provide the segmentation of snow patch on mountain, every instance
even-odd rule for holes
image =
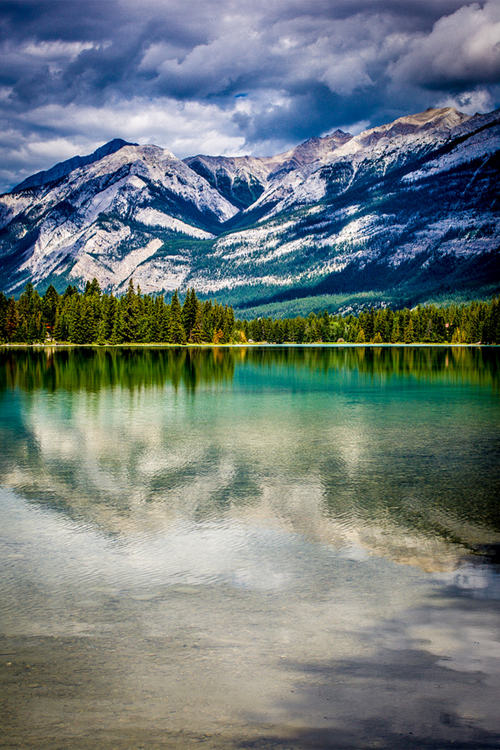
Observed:
[[[138,221],[147,226],[156,227],[161,227],[199,239],[214,239],[215,235],[187,224],[155,209],[147,208],[142,208],[137,211],[134,218]]]
[[[7,226],[10,223],[20,214],[26,211],[33,203],[33,198],[29,194],[23,193],[17,194],[5,194],[0,197],[0,230]]]
[[[428,162],[425,166],[420,169],[403,176],[402,182],[415,182],[450,170],[462,164],[482,159],[485,163],[488,158],[500,150],[500,125],[499,125],[487,131],[482,131],[472,136],[464,143],[460,143],[448,153],[442,156]]]
[[[266,190],[256,202],[248,211],[253,210],[256,206],[265,205],[272,202],[274,204],[268,211],[265,219],[277,216],[288,208],[294,205],[301,205],[315,203],[324,198],[326,191],[326,185],[320,174],[317,172],[307,176],[305,180],[301,174],[294,172],[286,175],[276,184]]]

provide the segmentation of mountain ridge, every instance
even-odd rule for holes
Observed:
[[[449,106],[407,116],[352,136],[339,130],[321,138],[312,138],[281,154],[268,157],[220,157],[198,155],[181,160],[164,148],[111,141],[87,157],[76,157],[25,180],[0,199],[0,286],[14,294],[29,280],[39,287],[52,282],[60,288],[70,281],[82,284],[94,275],[105,290],[121,293],[132,276],[145,291],[168,292],[193,286],[201,293],[215,293],[241,306],[296,295],[353,293],[380,290],[389,298],[394,294],[442,293],[452,283],[476,289],[499,284],[495,258],[500,244],[500,227],[497,190],[500,155],[500,111],[470,117]]]
[[[76,169],[98,161],[109,154],[113,153],[127,145],[137,146],[139,144],[127,142],[119,138],[115,138],[103,145],[90,154],[85,156],[76,156],[64,161],[58,163],[48,170],[38,172],[30,176],[14,187],[10,192],[15,193],[34,187],[40,187],[51,183],[60,179]]]

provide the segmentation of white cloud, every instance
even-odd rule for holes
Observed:
[[[454,96],[449,95],[442,99],[437,104],[438,107],[453,107],[467,114],[473,115],[477,113],[485,113],[491,111],[494,107],[491,94],[488,90],[481,88],[476,90],[463,92]]]
[[[462,7],[450,16],[446,16],[437,21],[430,35],[420,35],[410,42],[407,54],[401,57],[392,67],[392,73],[395,80],[401,82],[407,81],[425,85],[443,86],[450,82],[497,82],[500,78],[500,1],[491,0],[482,7],[477,3]]]
[[[365,63],[361,56],[355,54],[332,60],[325,71],[318,79],[324,81],[332,92],[344,95],[350,95],[357,89],[375,84],[366,71]]]
[[[217,106],[195,102],[187,102],[179,106],[175,100],[160,100],[149,102],[137,98],[131,101],[118,101],[103,107],[51,104],[26,112],[21,118],[26,134],[4,132],[0,144],[0,159],[4,150],[3,167],[0,167],[0,179],[9,184],[35,172],[49,168],[54,164],[78,154],[83,155],[91,152],[107,141],[117,137],[142,144],[149,143],[166,147],[180,158],[198,153],[209,153],[238,155],[243,152],[245,138],[238,131],[231,119],[235,109],[243,109],[249,105],[245,100],[237,100],[232,111],[223,110]],[[34,133],[35,128],[42,128],[41,136]],[[47,138],[47,132],[60,133]]]
[[[20,48],[20,51],[28,55],[45,59],[69,58],[71,60],[75,59],[84,50],[92,49],[95,45],[91,42],[73,42],[51,41],[37,42],[31,41]]]
[[[165,146],[181,157],[191,155],[196,148],[217,149],[217,153],[237,153],[244,144],[244,139],[231,121],[232,112],[224,110],[216,105],[193,102],[179,103],[172,99],[160,99],[148,102],[139,97],[130,101],[122,100],[99,107],[71,105],[65,106],[56,104],[43,106],[23,116],[25,121],[47,129],[57,129],[66,133],[68,142],[102,145],[102,142],[119,136],[126,140]],[[234,108],[242,108],[246,105],[238,99]]]

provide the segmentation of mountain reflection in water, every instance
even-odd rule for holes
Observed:
[[[184,747],[203,741],[210,747],[499,747],[500,728],[494,699],[500,683],[498,548],[500,541],[500,421],[498,352],[488,348],[250,347],[246,349],[103,349],[1,350],[0,355],[0,517],[2,670],[10,745],[43,748],[76,741],[79,748]]]

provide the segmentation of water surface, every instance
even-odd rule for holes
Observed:
[[[240,349],[4,350],[0,353],[0,551],[1,557],[0,652],[3,746],[21,748],[178,748],[201,744],[215,748],[387,747],[392,748],[500,747],[500,721],[497,708],[500,674],[498,549],[500,544],[499,462],[500,452],[499,353],[489,348],[267,348]]]

